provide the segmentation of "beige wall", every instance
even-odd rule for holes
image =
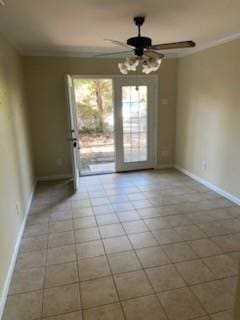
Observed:
[[[212,183],[227,192],[239,198],[240,198],[240,64],[239,60],[240,54],[240,40],[236,40],[226,44],[183,58],[179,60],[178,81],[177,122],[176,147],[176,163],[181,167]],[[207,169],[203,170],[203,161],[207,161]]]
[[[67,138],[68,134],[67,123],[67,109],[65,97],[65,80],[64,78],[67,73],[74,74],[118,74],[117,64],[118,60],[104,59],[92,59],[49,57],[24,57],[23,62],[27,92],[27,98],[31,121],[31,133],[33,137],[34,159],[37,176],[41,177],[46,176],[66,174],[71,172],[69,149]],[[174,159],[175,137],[175,109],[176,87],[177,60],[165,60],[159,70],[159,129],[159,150],[169,150],[169,156],[163,158],[158,152],[158,163],[162,165],[166,164],[173,163]],[[169,105],[161,105],[161,98],[169,99]],[[61,158],[63,162],[63,167],[57,167],[57,158]]]
[[[15,51],[6,42],[0,35],[0,297],[2,299],[3,289],[18,234],[23,221],[26,208],[33,186],[33,171],[32,171],[26,114],[24,103],[23,90],[22,72],[19,58]],[[19,202],[20,214],[16,213],[16,203]]]

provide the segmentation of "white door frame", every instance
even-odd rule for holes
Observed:
[[[155,85],[154,109],[155,122],[154,125],[154,152],[153,150],[154,163],[153,168],[157,170],[157,166],[158,144],[159,139],[158,132],[158,95],[159,95],[158,90],[158,75],[130,75],[108,74],[70,74],[70,75],[73,80],[76,79],[109,79],[113,81],[113,103],[115,103],[114,80],[127,78],[128,79],[135,79],[136,83],[138,79],[144,79],[149,78],[153,80],[155,84],[154,87]],[[116,134],[115,125],[114,127],[114,144],[116,140]],[[115,108],[113,108],[114,118],[115,120]],[[116,161],[116,146],[115,149],[115,163]]]

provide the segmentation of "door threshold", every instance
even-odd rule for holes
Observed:
[[[80,177],[93,176],[100,175],[113,174],[117,172],[115,171],[104,171],[102,172],[89,173],[81,174],[78,176]]]

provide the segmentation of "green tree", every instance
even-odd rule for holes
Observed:
[[[109,125],[106,121],[109,116],[113,111],[112,98],[112,84],[111,80],[105,79],[96,79],[92,80],[86,79],[76,79],[74,83],[76,92],[77,103],[78,111],[77,109],[80,125],[80,131],[95,131],[103,133],[108,130]]]

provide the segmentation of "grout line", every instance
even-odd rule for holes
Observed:
[[[80,301],[80,306],[82,318],[84,317],[83,312],[83,302],[81,289],[80,284],[80,275],[79,266],[77,250],[77,245],[76,240],[75,233],[73,230],[74,244],[76,260],[77,271],[78,279],[78,286]],[[74,226],[74,221],[73,224]]]
[[[46,238],[47,238],[45,253],[45,257],[44,261],[45,261],[43,268],[44,268],[43,273],[43,280],[42,297],[42,303],[41,314],[41,318],[43,318],[44,303],[44,299],[45,283],[46,274],[47,264],[47,253],[48,249],[49,235],[49,230],[50,218],[50,214],[49,212],[48,226],[47,228],[48,232]]]
[[[108,266],[110,270],[111,274],[111,276],[114,286],[119,302],[124,319],[127,320],[126,315],[124,311],[124,309],[120,299],[120,294],[119,294],[116,282],[114,278],[114,274],[113,274],[111,266],[108,255],[103,239],[100,231],[99,228],[97,221],[96,221],[98,228],[98,230],[103,247],[104,248],[105,256],[107,260]]]

